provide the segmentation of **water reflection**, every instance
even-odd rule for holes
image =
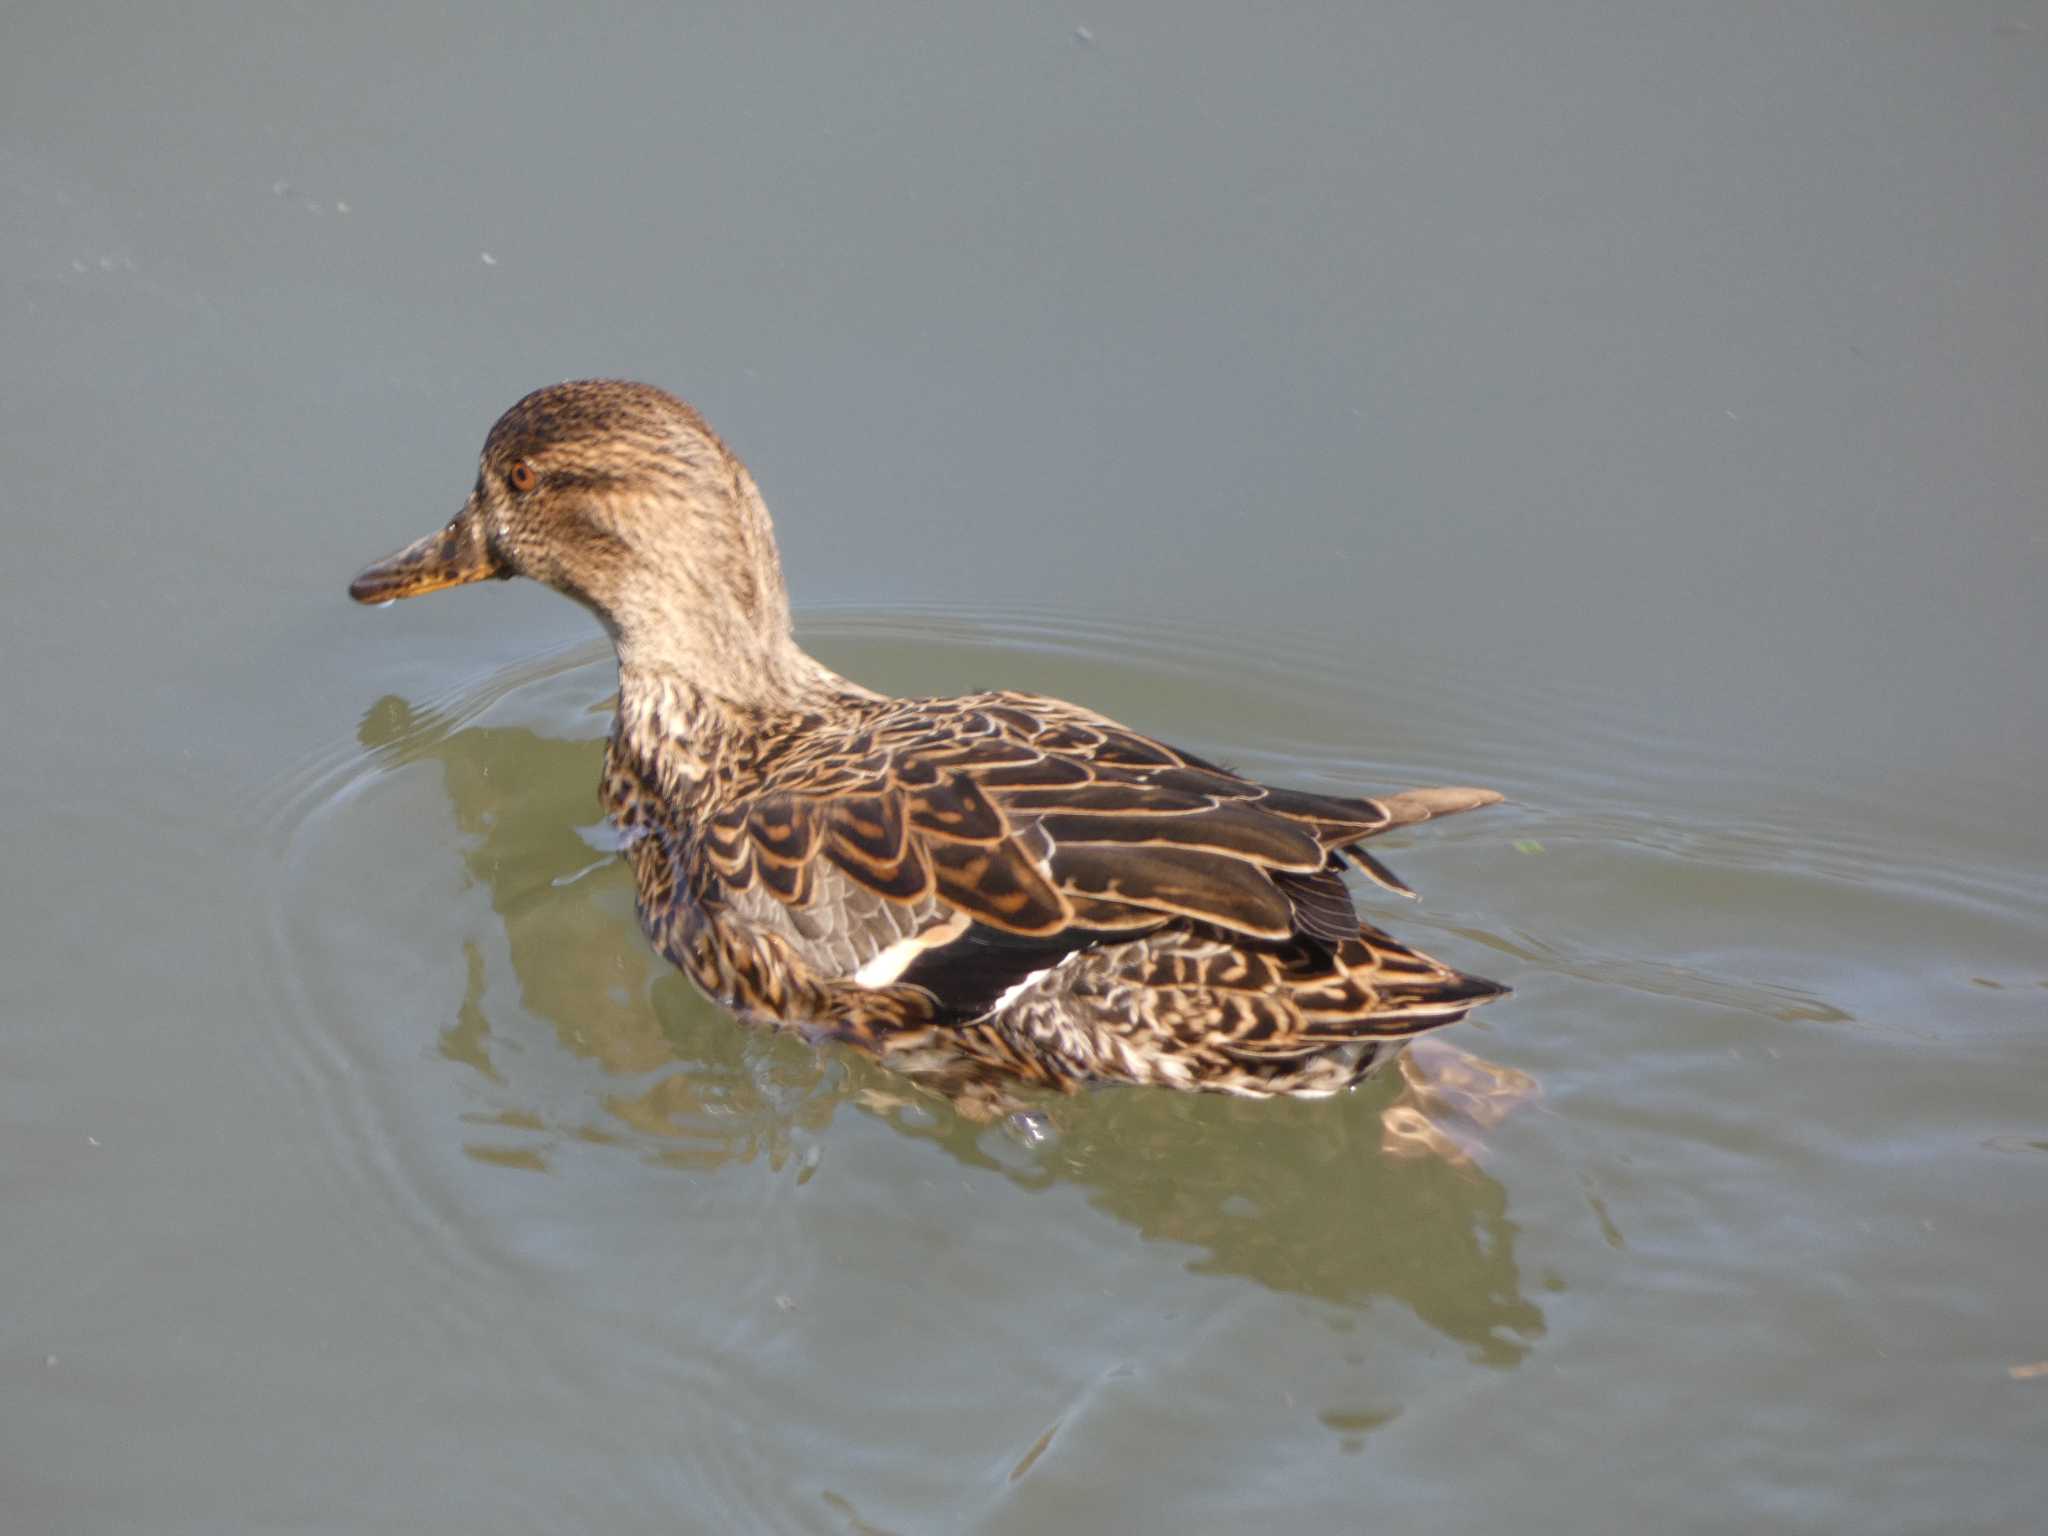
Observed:
[[[1524,1295],[1504,1186],[1477,1168],[1432,1157],[1407,1161],[1384,1154],[1379,1110],[1398,1085],[1387,1079],[1331,1104],[1263,1104],[1204,1096],[1103,1092],[1061,1117],[1062,1131],[1034,1170],[1008,1170],[1021,1182],[1062,1180],[1088,1188],[1092,1203],[1152,1239],[1184,1244],[1199,1252],[1189,1265],[1195,1272],[1239,1275],[1276,1289],[1350,1307],[1392,1297],[1488,1365],[1513,1366],[1544,1331],[1542,1311]],[[989,1145],[996,1134],[950,1115],[925,1128],[906,1127],[935,1141],[964,1161],[1007,1164]]]
[[[649,949],[636,926],[630,878],[595,810],[601,742],[548,738],[528,726],[454,720],[388,697],[367,713],[358,736],[387,770],[424,760],[438,765],[464,842],[463,863],[501,922],[519,1007],[545,1023],[564,1050],[599,1066],[614,1083],[571,1115],[522,1103],[518,1054],[493,1029],[507,1006],[490,992],[491,965],[475,940],[465,943],[466,992],[439,1041],[443,1055],[474,1070],[509,1101],[466,1146],[474,1157],[511,1168],[545,1169],[550,1149],[568,1140],[629,1143],[658,1163],[701,1171],[756,1158],[807,1179],[804,1150],[848,1102],[976,1167],[995,1168],[1022,1187],[1081,1186],[1093,1204],[1152,1240],[1185,1245],[1194,1272],[1243,1276],[1271,1288],[1350,1308],[1394,1298],[1487,1365],[1513,1366],[1545,1330],[1542,1311],[1524,1295],[1504,1187],[1460,1155],[1402,1157],[1388,1130],[1426,1106],[1394,1075],[1331,1103],[1250,1103],[1217,1097],[1114,1091],[1046,1102],[1056,1134],[1037,1146],[1008,1128],[968,1121],[861,1057],[738,1026]],[[1474,1087],[1472,1059],[1438,1055],[1431,1076],[1434,1106]]]

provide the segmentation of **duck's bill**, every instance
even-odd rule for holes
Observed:
[[[369,566],[349,585],[350,596],[360,603],[379,604],[487,579],[509,577],[514,573],[496,557],[481,534],[479,522],[464,510],[441,531],[431,534]]]

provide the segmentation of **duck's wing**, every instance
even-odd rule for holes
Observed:
[[[1498,799],[1486,790],[1430,790],[1377,799],[1338,799],[1264,787],[1059,701],[1002,693],[955,700],[901,701],[839,733],[812,732],[765,776],[759,790],[703,824],[699,852],[732,900],[768,918],[807,959],[868,986],[918,985],[957,1018],[985,1013],[1011,986],[1078,949],[1184,922],[1269,945],[1304,939],[1330,945],[1357,941],[1361,925],[1340,873],[1348,860],[1397,891],[1404,888],[1355,846],[1380,830]]]

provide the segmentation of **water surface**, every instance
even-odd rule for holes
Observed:
[[[2048,1397],[2048,835],[2042,823],[2048,244],[2042,6],[1653,5],[1248,11],[1146,5],[966,16],[887,6],[832,24],[755,8],[369,14],[216,5],[163,28],[117,8],[20,6],[0,26],[0,614],[0,818],[11,878],[0,887],[0,1506],[21,1530],[1228,1531],[1280,1519],[1310,1529],[2023,1531],[2039,1524]],[[1069,696],[1255,775],[1331,792],[1479,781],[1509,802],[1387,840],[1420,902],[1368,899],[1376,921],[1516,991],[1444,1038],[1529,1094],[1495,1125],[1436,1100],[1451,1159],[1388,1140],[1400,1082],[1309,1105],[1107,1091],[1052,1104],[1047,1139],[967,1123],[859,1059],[736,1026],[646,950],[594,791],[614,676],[586,615],[520,583],[362,613],[342,593],[363,561],[446,520],[496,411],[552,378],[642,375],[689,395],[750,461],[776,513],[805,641],[850,676],[901,693],[1015,686]]]

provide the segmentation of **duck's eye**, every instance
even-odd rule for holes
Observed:
[[[522,493],[529,492],[538,485],[539,475],[529,460],[522,459],[515,462],[509,471],[508,480],[513,489]]]

